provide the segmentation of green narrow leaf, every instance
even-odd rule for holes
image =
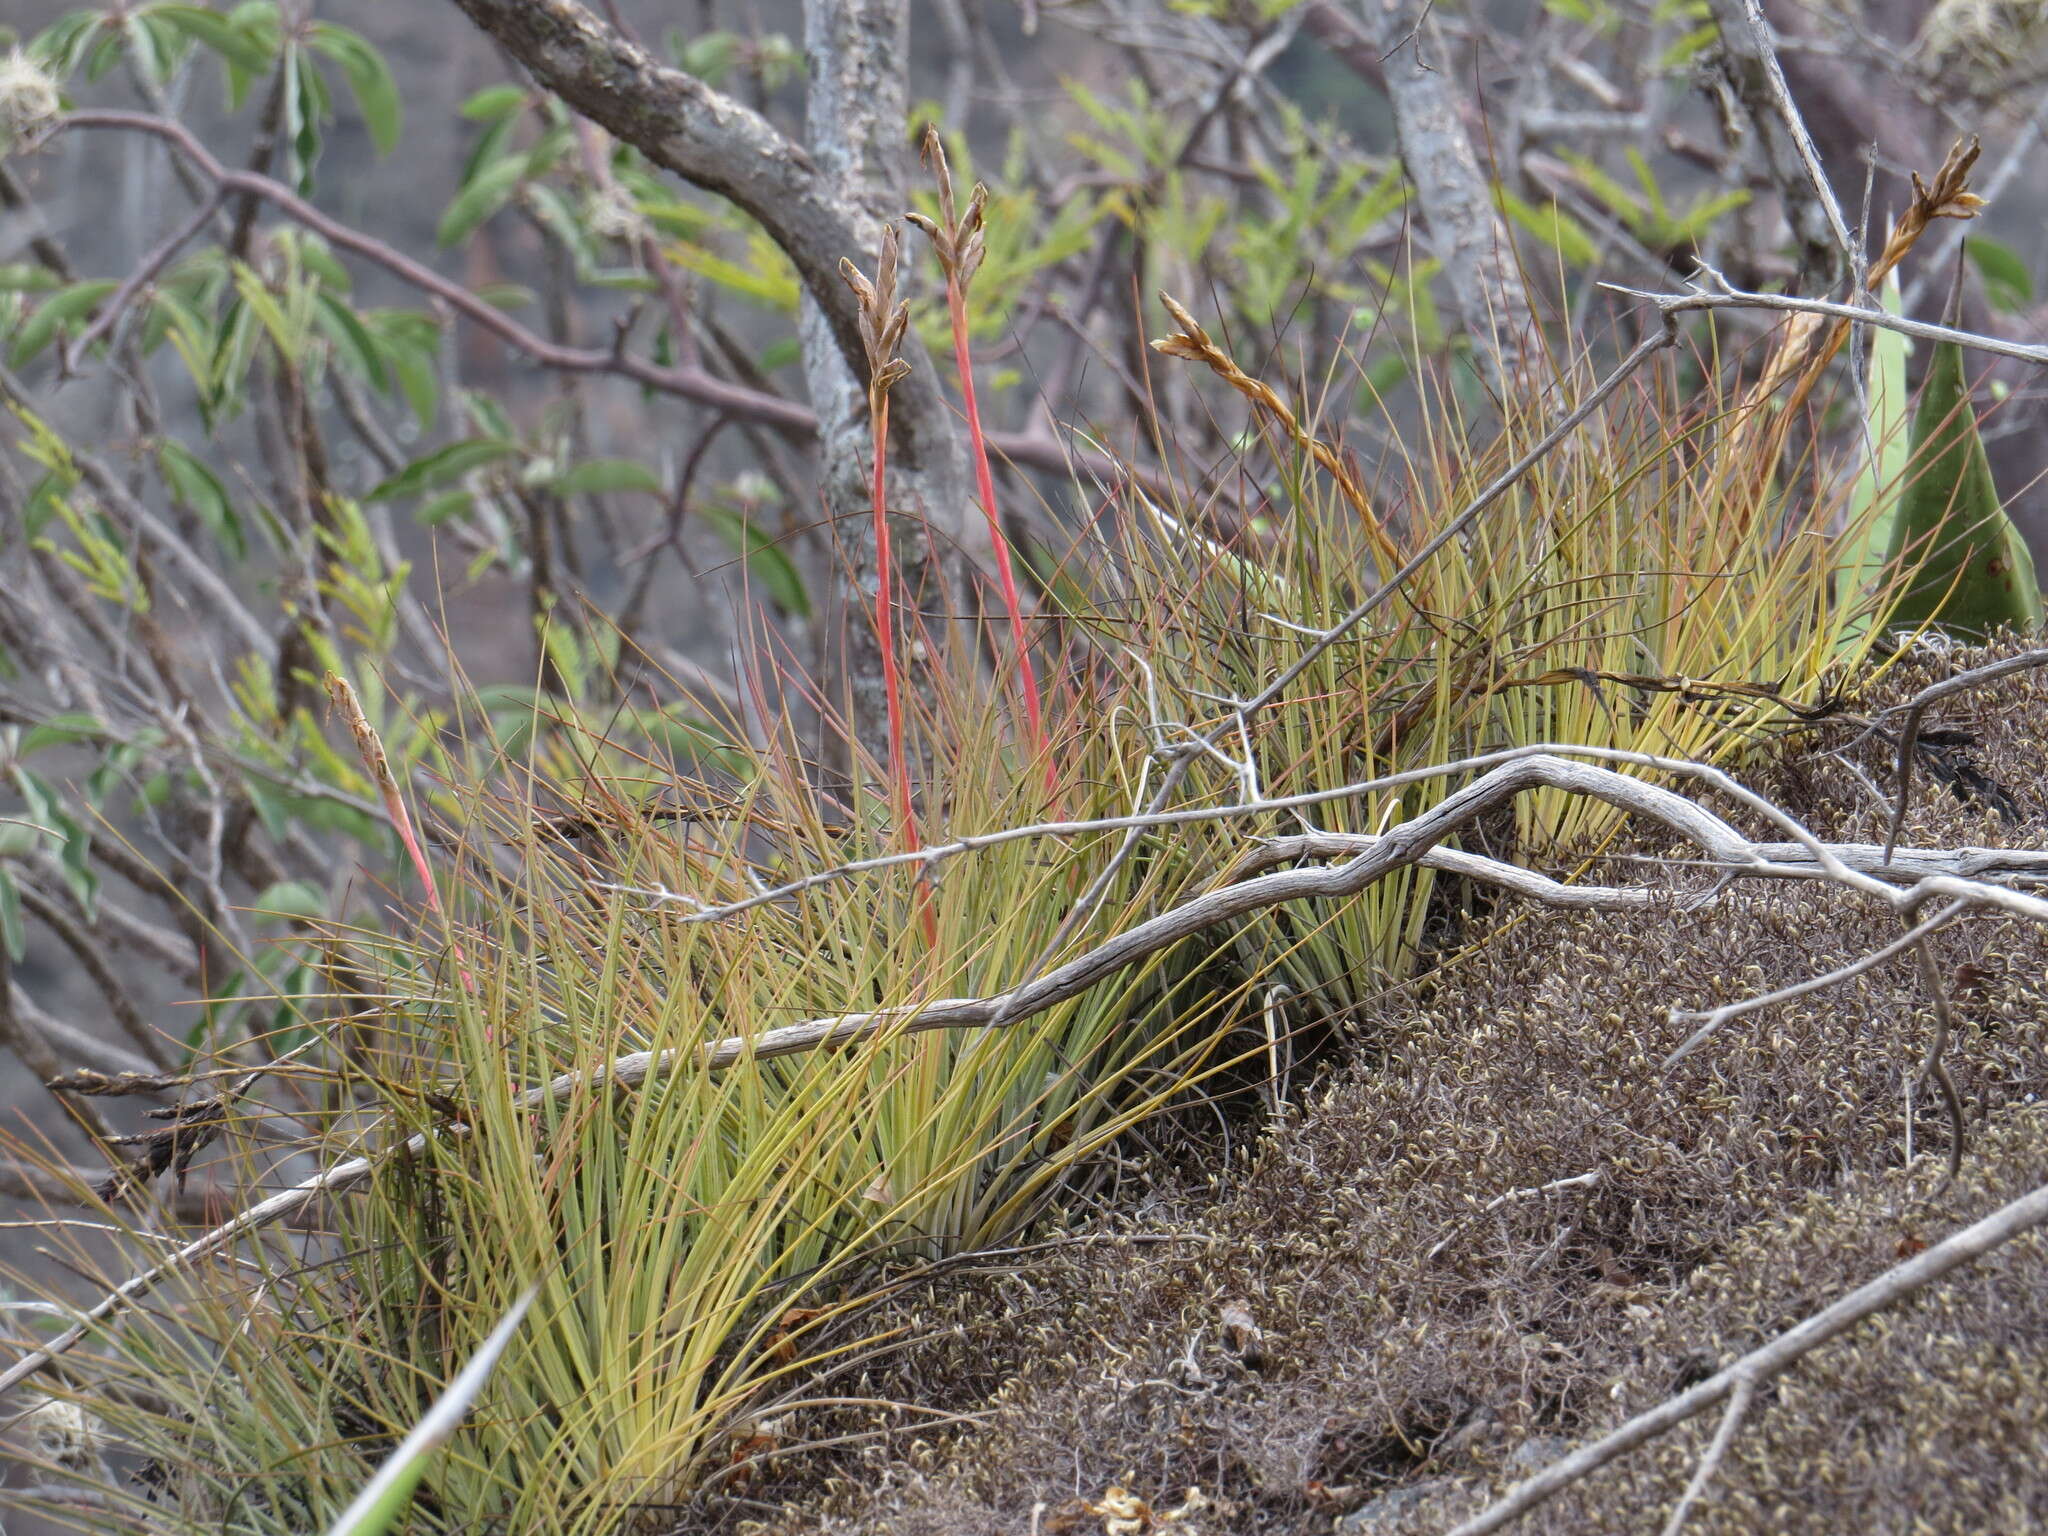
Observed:
[[[363,499],[368,502],[391,500],[442,487],[472,471],[515,455],[521,451],[517,444],[498,439],[466,439],[446,446],[415,460],[371,490]]]
[[[60,471],[52,470],[44,474],[32,489],[24,505],[22,520],[23,532],[31,539],[39,536],[51,518],[63,511],[63,494],[70,486],[71,480]]]
[[[385,359],[422,429],[431,425],[438,410],[440,384],[438,370],[439,327],[430,317],[408,310],[379,310],[362,315],[365,324],[382,343]]]
[[[84,75],[89,83],[96,83],[119,62],[123,51],[123,36],[121,30],[112,25],[95,34],[96,41],[84,57]]]
[[[482,169],[506,155],[521,121],[517,116],[506,116],[488,122],[465,158],[457,186],[467,188]]]
[[[744,561],[750,580],[756,584],[784,611],[801,618],[809,618],[813,609],[800,573],[786,552],[767,534],[735,510],[718,506],[707,506],[699,513]]]
[[[227,16],[201,6],[188,4],[160,4],[149,7],[148,15],[161,19],[186,38],[208,48],[239,69],[257,74],[270,68],[273,60],[273,49],[265,46],[262,38],[236,26]]]
[[[415,514],[415,521],[422,527],[434,527],[467,513],[474,503],[475,498],[469,491],[457,488],[433,497],[424,503]]]
[[[0,942],[4,942],[10,960],[19,964],[26,956],[26,936],[18,890],[4,862],[0,862]]]
[[[247,540],[226,488],[206,464],[172,438],[166,437],[159,443],[158,460],[160,470],[175,497],[193,510],[215,539],[237,562],[248,557]]]
[[[104,10],[82,9],[70,12],[34,37],[26,49],[30,59],[61,78],[67,77],[77,69],[108,17]]]
[[[287,151],[287,179],[301,196],[311,195],[312,187],[312,169],[319,153],[317,75],[295,43],[287,43],[280,65],[283,72],[283,121]]]
[[[91,280],[73,284],[45,300],[31,311],[16,330],[9,356],[11,366],[20,368],[30,361],[50,343],[60,328],[85,318],[118,286],[114,280]]]
[[[457,243],[506,205],[515,194],[527,168],[528,158],[525,154],[512,154],[503,157],[482,169],[447,207],[437,227],[436,240],[443,247]]]
[[[655,495],[663,494],[663,486],[658,476],[646,466],[636,461],[623,459],[597,459],[580,464],[554,480],[552,487],[557,493],[566,496],[627,491],[637,491]]]
[[[2010,312],[2022,311],[2031,305],[2034,291],[2031,274],[2025,261],[2007,245],[1981,237],[1972,236],[1965,240],[1964,248],[1983,279],[1987,299],[1994,308]]]
[[[237,293],[256,316],[281,354],[287,358],[295,357],[297,352],[297,337],[282,307],[258,275],[246,265],[236,263],[234,277]]]
[[[391,383],[390,371],[385,366],[382,347],[350,306],[323,289],[315,295],[315,321],[337,351],[381,393],[388,393]]]
[[[351,291],[352,283],[346,268],[336,259],[325,241],[316,235],[306,234],[295,241],[298,258],[308,273],[317,278],[319,286],[339,294],[346,294]]]
[[[90,918],[94,909],[99,881],[91,863],[89,834],[80,823],[66,812],[61,798],[37,775],[17,763],[13,776],[28,811],[28,818],[60,841],[59,859],[65,883]]]
[[[379,1536],[398,1523],[425,1471],[430,1455],[450,1439],[485,1386],[539,1292],[537,1283],[522,1294],[459,1373],[332,1526],[327,1536]]]
[[[458,111],[465,120],[480,122],[493,122],[516,113],[527,101],[527,91],[518,85],[503,84],[479,90],[466,100]]]
[[[399,144],[403,123],[403,107],[397,85],[383,56],[359,34],[326,22],[315,22],[308,37],[310,45],[332,59],[342,68],[379,154],[390,154]]]
[[[61,286],[62,279],[38,263],[18,263],[0,263],[0,292],[36,292],[47,291]]]
[[[325,897],[318,887],[307,881],[294,880],[275,883],[261,893],[252,904],[252,910],[258,914],[312,921],[326,916]]]
[[[24,734],[16,751],[16,757],[25,758],[42,748],[99,739],[104,733],[101,723],[91,714],[83,712],[66,712],[51,717],[37,724]]]
[[[238,293],[225,311],[210,364],[210,409],[216,412],[231,404],[238,403],[240,388],[247,375],[262,328],[257,316]]]
[[[1868,337],[1870,361],[1861,463],[1846,510],[1846,525],[1850,535],[1841,548],[1835,565],[1838,599],[1847,606],[1862,602],[1882,586],[1908,460],[1911,401],[1907,388],[1906,367],[1910,344],[1902,333],[1871,326]],[[1903,303],[1895,272],[1884,281],[1879,300],[1888,313],[1899,314]],[[1844,631],[1844,644],[1855,642],[1866,630],[1867,622],[1856,619]]]

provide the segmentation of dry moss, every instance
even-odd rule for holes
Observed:
[[[794,1471],[773,1529],[903,1533],[1092,1532],[1115,1525],[1112,1486],[1164,1511],[1198,1488],[1208,1504],[1140,1529],[1322,1531],[1366,1506],[1369,1530],[1438,1529],[1486,1485],[1524,1475],[1562,1442],[1600,1431],[1895,1260],[1897,1252],[2048,1176],[2048,1116],[2018,1107],[2048,1090],[2042,1011],[2048,935],[1989,918],[1937,938],[1942,965],[1966,981],[1953,1069],[1980,1136],[1967,1177],[1938,1208],[1908,1197],[1931,1187],[1949,1135],[1939,1112],[1922,1116],[1916,1169],[1902,1170],[1900,1083],[1930,1024],[1907,962],[1741,1022],[1669,1074],[1657,1064],[1686,1032],[1667,1016],[1799,980],[1881,946],[1897,933],[1895,918],[1835,890],[1804,886],[1739,888],[1711,911],[1592,916],[1503,908],[1480,946],[1433,984],[1387,1000],[1369,1056],[1306,1102],[1204,1200],[1166,1197],[1127,1223],[918,1290],[894,1306],[914,1342],[844,1391],[981,1415],[975,1427],[917,1441],[877,1438],[863,1457]],[[2042,1350],[2048,1318],[2032,1246],[1877,1324],[1785,1381],[1742,1439],[1701,1530],[2010,1530],[2045,1523]],[[2048,738],[2048,688],[2032,674],[1975,703],[1977,745],[1949,747],[1948,776],[1981,776],[1977,799],[1923,789],[1907,842],[2040,845],[2048,832],[2037,779]],[[1654,1529],[1711,1426],[1676,1435],[1530,1528]],[[1882,839],[1886,809],[1860,778],[1884,766],[1867,748],[1859,759],[1791,758],[1753,777],[1835,839]],[[824,1416],[783,1426],[794,1440],[847,1432],[854,1420]],[[1422,1494],[1400,1515],[1369,1501],[1395,1486]],[[2009,822],[1987,809],[1986,783],[2004,787]],[[1519,1193],[1598,1170],[1598,1182]]]

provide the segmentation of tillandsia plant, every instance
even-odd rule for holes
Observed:
[[[1830,478],[1815,465],[1793,521],[1761,515],[1755,500],[1775,469],[1768,435],[1736,430],[1741,404],[1712,390],[1681,400],[1675,372],[1655,371],[1628,403],[1604,408],[1519,478],[1502,509],[1424,560],[1371,623],[1320,651],[1288,691],[1263,709],[1235,771],[1269,796],[1418,769],[1492,748],[1562,740],[1712,762],[1739,758],[1825,700],[1871,643],[1850,633],[1860,598],[1834,590],[1830,552],[1846,537]],[[1120,561],[1138,591],[1123,607],[1146,616],[1141,644],[1167,719],[1215,720],[1216,701],[1251,697],[1436,535],[1528,446],[1524,430],[1472,443],[1448,390],[1437,393],[1417,442],[1399,441],[1369,509],[1338,444],[1302,424],[1316,416],[1249,375],[1179,304],[1167,305],[1176,330],[1158,349],[1207,368],[1250,403],[1254,421],[1271,424],[1257,499],[1226,522],[1214,507],[1133,505]],[[1276,1006],[1297,1023],[1366,1016],[1371,996],[1453,942],[1457,918],[1433,872],[1413,867],[1336,909],[1288,909],[1245,925],[1239,939],[1246,970],[1283,986]],[[1512,820],[1487,830],[1495,844],[1568,873],[1619,824],[1613,811],[1540,790],[1519,798]],[[1310,836],[1364,837],[1458,787],[1438,777],[1315,811]],[[1592,386],[1567,376],[1554,385],[1561,402]],[[1300,832],[1293,816],[1270,828],[1275,839]],[[1209,855],[1223,863],[1236,856],[1224,841]],[[1211,792],[1245,794],[1219,779]]]
[[[1059,1199],[1079,1198],[1114,1175],[1108,1144],[1245,1053],[1227,1039],[1246,1011],[1242,986],[1211,942],[1157,955],[1050,1011],[1008,1027],[912,1034],[920,996],[989,995],[1197,892],[1210,875],[1175,858],[1137,860],[1114,873],[1094,927],[1051,958],[1039,953],[1083,878],[1110,866],[1117,832],[985,847],[960,877],[923,882],[884,818],[830,831],[790,725],[776,741],[698,757],[559,701],[520,720],[471,700],[447,724],[433,819],[456,836],[437,847],[439,923],[327,926],[322,945],[365,1012],[333,1022],[303,998],[299,1017],[339,1047],[330,1065],[297,1067],[319,1091],[299,1109],[329,1160],[367,1152],[375,1166],[301,1236],[177,1278],[150,1311],[75,1350],[55,1395],[90,1409],[105,1441],[149,1465],[150,1488],[113,1494],[165,1531],[325,1529],[529,1285],[540,1288],[529,1318],[414,1493],[408,1529],[594,1533],[649,1520],[705,1489],[743,1490],[750,1460],[799,1442],[883,1339],[864,1320],[864,1295],[915,1265],[1012,1237]],[[963,835],[999,832],[1038,798],[1002,752],[1007,726],[974,679],[956,685],[936,680],[929,781]],[[1143,792],[1141,712],[1126,681],[1084,676],[1089,719],[1057,793],[1084,817],[1113,817]],[[840,1049],[694,1065],[707,1040],[765,1035],[790,1022],[900,1001],[903,1026]],[[760,891],[865,858],[881,865],[764,903]],[[263,1106],[252,1096],[230,1106],[223,1146],[241,1155]],[[671,1052],[678,1069],[628,1075]],[[574,784],[576,815],[550,810]],[[922,905],[933,933],[902,919]]]
[[[914,211],[905,216],[928,236],[945,277],[948,315],[978,492],[988,524],[993,555],[1015,655],[1017,689],[1022,698],[1031,757],[1041,763],[1048,790],[1057,782],[1057,769],[1050,759],[1042,703],[1007,537],[998,512],[993,479],[974,378],[969,333],[968,300],[971,283],[986,254],[985,220],[989,196],[987,187],[977,181],[964,212],[958,210],[943,141],[935,123],[926,128],[922,155],[935,176],[940,217],[937,221]]]

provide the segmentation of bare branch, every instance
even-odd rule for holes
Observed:
[[[1499,1529],[1602,1466],[1722,1400],[1745,1384],[1761,1384],[1871,1315],[1908,1298],[1984,1254],[2048,1222],[2048,1186],[2043,1186],[1881,1275],[1695,1387],[1634,1418],[1610,1434],[1541,1471],[1474,1518],[1456,1527],[1449,1536],[1480,1536]]]
[[[1804,122],[1793,103],[1758,0],[1708,0],[1722,41],[1722,68],[1753,122],[1771,175],[1778,188],[1787,221],[1802,246],[1804,263],[1813,271],[1838,275],[1852,259],[1852,242],[1842,213]]]
[[[1735,288],[1710,268],[1702,268],[1713,287],[1696,287],[1683,294],[1661,293],[1602,282],[1602,288],[1650,303],[1669,320],[1685,313],[1741,309],[1755,309],[1827,316],[1895,331],[1921,340],[1955,343],[1966,348],[2048,367],[2048,345],[2027,344],[1897,316],[1880,309],[1774,293],[1754,292]]]
[[[1680,1536],[1687,1517],[1717,1470],[1745,1417],[1753,1399],[1755,1382],[1752,1376],[1739,1377],[1722,1420],[1708,1448],[1663,1530],[1663,1536]]]
[[[1918,947],[1928,935],[1948,925],[1970,907],[1968,901],[1952,901],[1889,944],[1825,974],[1702,1013],[1672,1010],[1673,1023],[1701,1021],[1699,1028],[1666,1057],[1662,1065],[1668,1071],[1734,1019],[1844,982],[1874,970],[1907,950]]]
[[[1885,714],[1904,714],[1897,745],[1895,803],[1886,838],[1887,855],[1895,846],[1909,808],[1912,783],[1912,770],[1922,722],[1928,709],[1946,698],[2019,672],[2048,664],[2048,650],[2035,649],[1963,672],[1928,687]]]

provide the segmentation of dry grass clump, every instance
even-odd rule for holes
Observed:
[[[862,1467],[839,1466],[820,1516],[817,1481],[791,1483],[785,1529],[947,1534],[1104,1530],[1117,1487],[1163,1511],[1196,1487],[1211,1502],[1160,1530],[1324,1530],[1387,1488],[1443,1477],[1423,1530],[1470,1501],[1469,1479],[1525,1475],[1549,1450],[1619,1419],[1897,1258],[1899,1245],[1937,1237],[2048,1168],[2048,1117],[2011,1108],[2048,1089],[2043,1013],[2048,934],[1984,920],[1937,938],[1965,1026],[1950,1059],[1971,1120],[1988,1124],[1956,1189],[1928,1203],[1949,1135],[1938,1106],[1922,1109],[1911,1188],[1903,1182],[1900,1086],[1930,1027],[1909,961],[1738,1023],[1668,1074],[1658,1062],[1686,1033],[1666,1013],[1751,995],[1845,962],[1893,938],[1896,921],[1831,889],[1749,887],[1709,911],[1581,916],[1508,907],[1489,923],[1488,942],[1426,982],[1384,998],[1361,1060],[1304,1101],[1210,1201],[1163,1202],[1133,1227],[1014,1258],[995,1274],[957,1271],[907,1291],[895,1304],[913,1342],[847,1391],[986,1415],[950,1442],[874,1441]],[[2028,1258],[2016,1255],[1794,1371],[1740,1442],[1744,1500],[1698,1530],[1829,1529],[1824,1495],[1903,1498],[1919,1464],[1937,1476],[1907,1503],[1923,1529],[2014,1529],[2039,1464],[2041,1381],[2025,1357],[2047,1340],[2048,1303],[2016,1295]],[[1923,789],[1907,842],[2041,844],[2048,836],[2036,766],[2048,728],[2048,688],[2025,678],[1979,702],[1981,740],[1947,747],[1950,773],[1980,778],[1976,800]],[[1824,837],[1882,840],[1885,809],[1846,762],[1810,754],[1763,772]],[[1547,1529],[1652,1529],[1704,1441],[1707,1426],[1650,1456]],[[1856,766],[1882,779],[1884,752],[1864,747]],[[784,1430],[794,1444],[826,1433],[824,1421]],[[1993,784],[2007,795],[2007,821],[1985,808]]]

